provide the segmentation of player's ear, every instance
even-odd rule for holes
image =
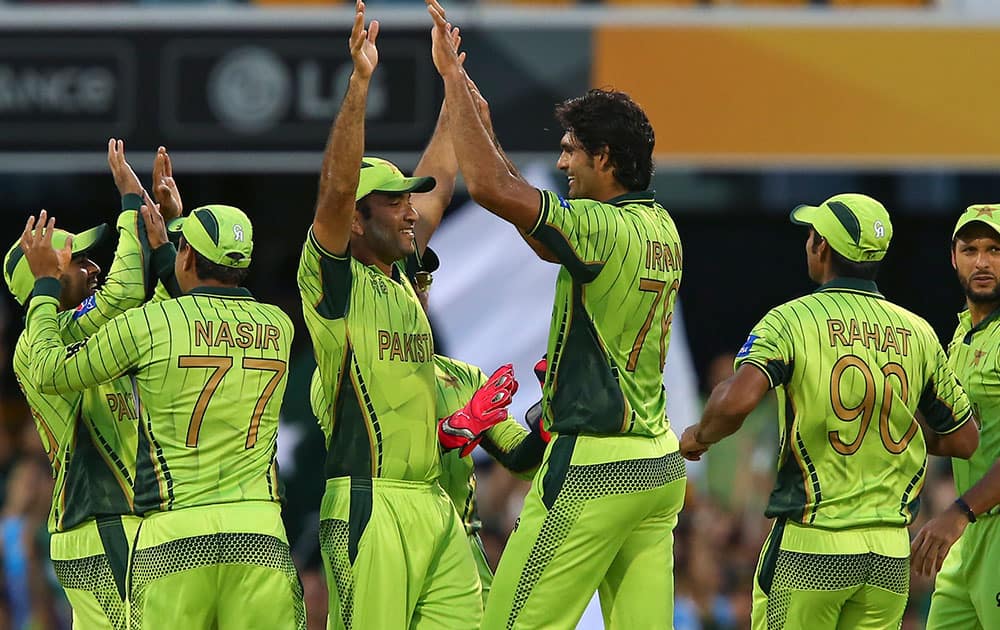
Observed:
[[[364,227],[362,220],[362,215],[359,210],[355,210],[353,217],[351,229],[353,235],[362,236],[365,234]]]
[[[595,169],[599,171],[613,171],[613,166],[610,160],[610,152],[608,146],[604,144],[598,152],[593,155]]]

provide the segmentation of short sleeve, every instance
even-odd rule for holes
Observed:
[[[736,355],[735,365],[737,369],[743,364],[751,364],[761,369],[766,375],[772,388],[787,384],[791,376],[793,356],[788,328],[785,319],[777,309],[772,309],[754,327],[745,342]]]
[[[310,229],[301,254],[297,277],[297,281],[304,308],[312,310],[316,315],[329,320],[340,319],[346,316],[350,305],[352,274],[350,250],[343,256],[335,255],[322,247]]]
[[[588,199],[566,199],[551,191],[539,191],[541,196],[541,207],[538,221],[528,234],[549,248],[556,256],[560,262],[578,282],[587,283],[595,279],[612,254],[621,224],[621,210],[617,206]]]

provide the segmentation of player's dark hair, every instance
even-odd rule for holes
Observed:
[[[838,253],[831,248],[831,269],[838,277],[847,277],[870,281],[875,281],[881,265],[881,261],[854,262],[849,260]]]
[[[836,276],[852,278],[869,281],[875,281],[881,265],[881,261],[856,262],[849,260],[834,250],[833,246],[829,247],[831,255],[831,269]],[[820,242],[827,240],[812,228],[809,229],[813,237],[812,249],[813,253],[817,253]]]
[[[564,130],[573,134],[588,155],[595,156],[606,148],[616,181],[630,191],[639,191],[648,189],[653,172],[652,153],[655,142],[654,130],[642,108],[623,92],[612,90],[592,89],[582,96],[566,100],[556,106],[555,116]]]
[[[240,286],[245,280],[248,275],[249,268],[234,268],[218,264],[210,261],[198,252],[181,238],[181,244],[190,248],[195,257],[195,272],[199,279],[206,280],[213,280],[228,286]]]

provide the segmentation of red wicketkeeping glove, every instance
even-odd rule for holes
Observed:
[[[461,456],[466,457],[479,444],[485,431],[506,419],[508,406],[518,387],[511,363],[500,367],[474,394],[469,402],[462,408],[450,416],[439,420],[438,425],[438,433],[439,441],[446,450],[462,447]]]

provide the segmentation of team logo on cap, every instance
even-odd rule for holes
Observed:
[[[240,242],[244,242],[244,232],[242,226],[236,223],[233,227],[234,240]]]
[[[885,229],[883,224],[880,220],[876,220],[873,225],[875,234],[877,238],[883,238],[885,235]]]

